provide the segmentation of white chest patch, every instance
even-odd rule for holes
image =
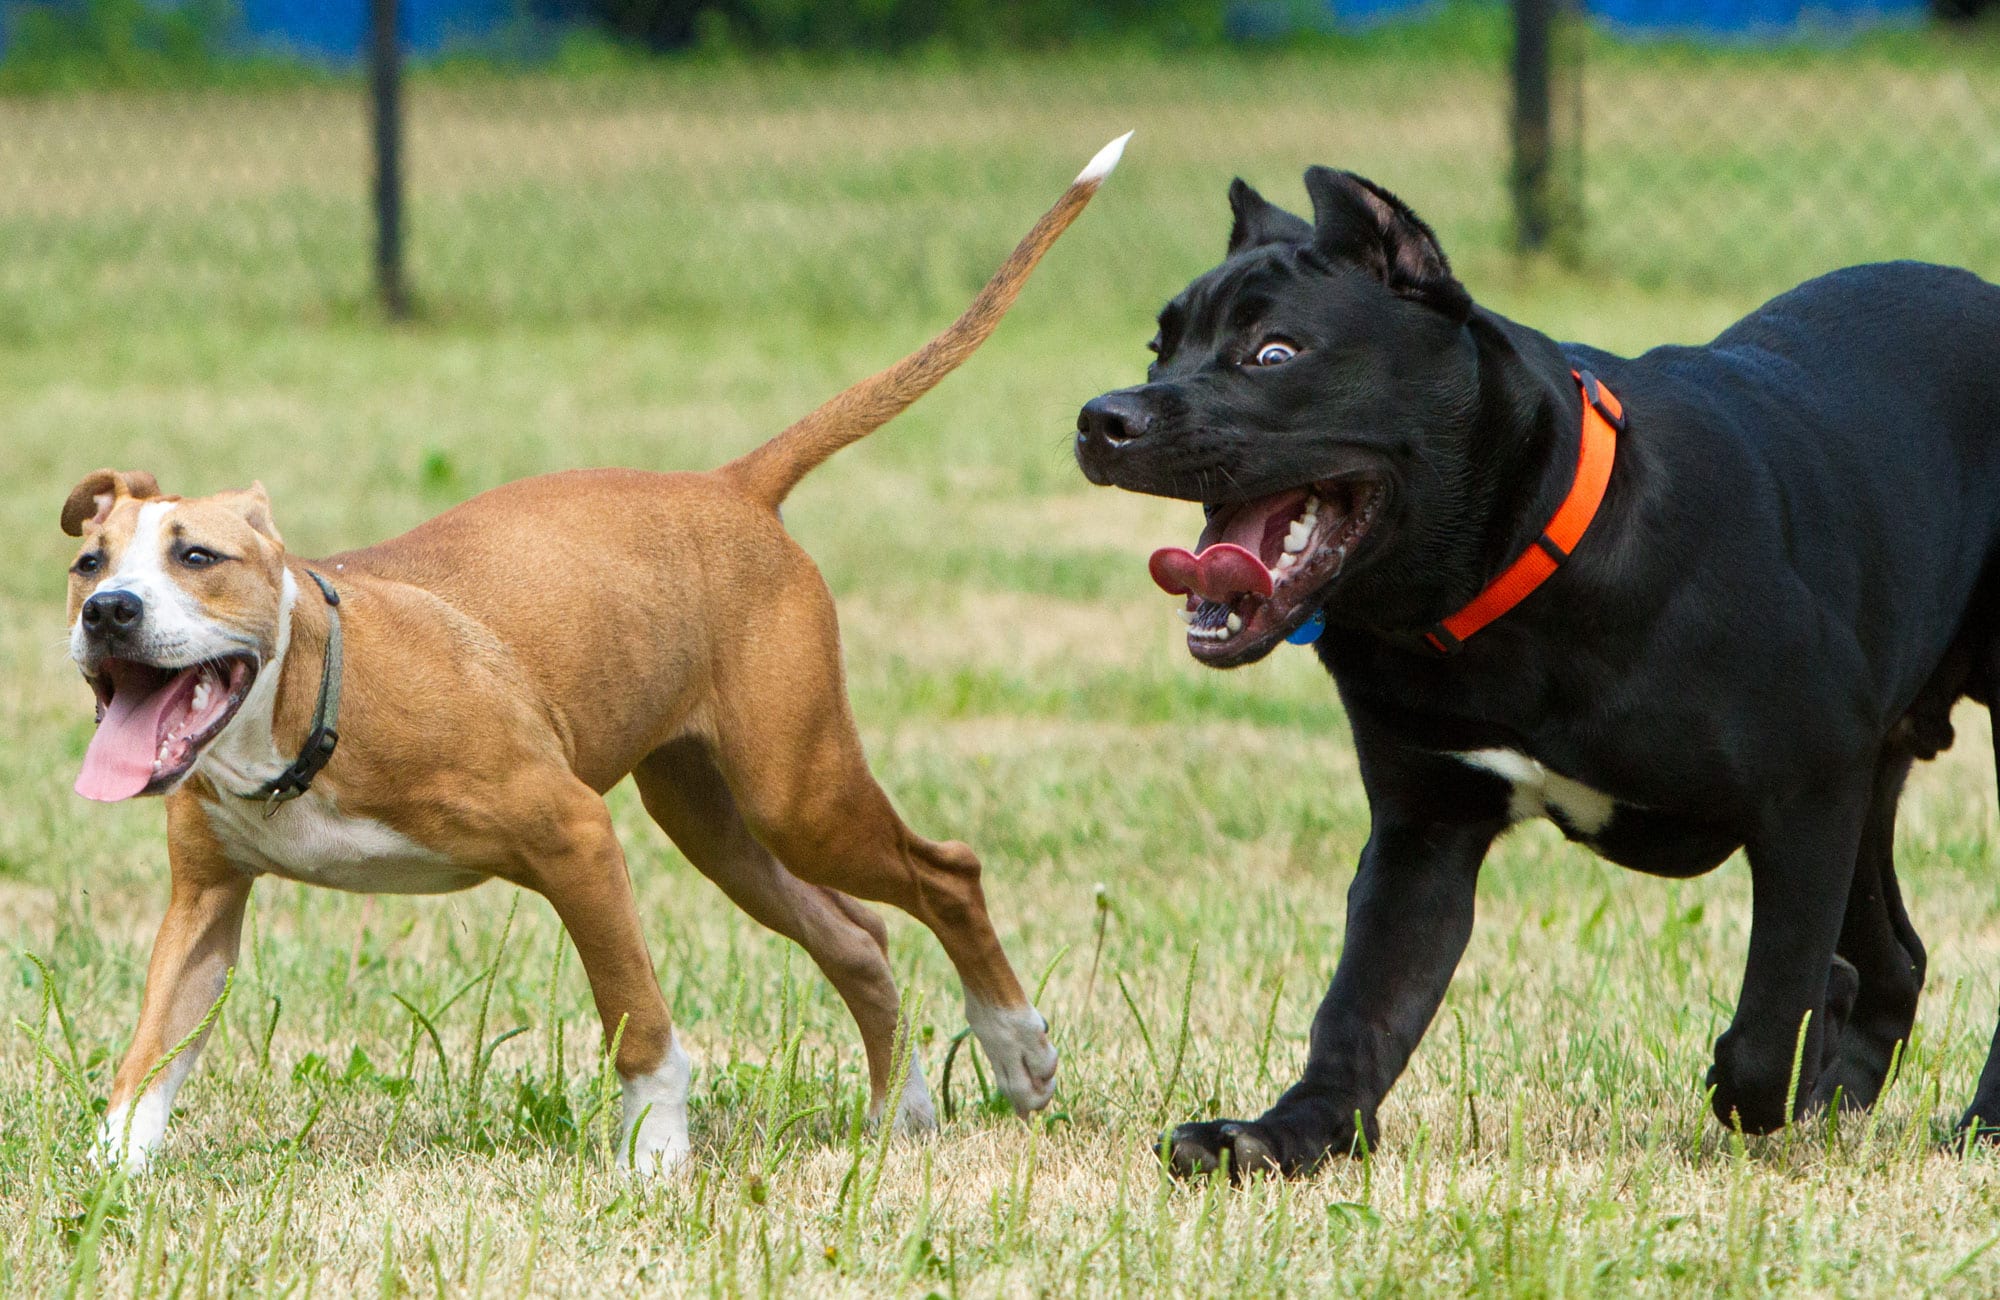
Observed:
[[[1456,759],[1498,776],[1510,784],[1509,817],[1515,821],[1544,817],[1557,818],[1581,835],[1594,836],[1606,828],[1616,809],[1612,797],[1553,771],[1541,763],[1518,752],[1504,748],[1455,753]]]
[[[203,802],[209,822],[230,860],[247,870],[351,892],[425,894],[452,892],[483,882],[484,873],[461,867],[378,820],[346,814],[318,787],[282,805],[267,819],[263,800],[238,796],[254,790],[287,767],[291,758],[281,755],[271,736],[276,694],[291,640],[291,614],[299,587],[289,571],[284,574],[276,651],[224,732],[204,752],[196,766],[224,793],[219,800]]]
[[[224,796],[220,802],[204,802],[210,825],[230,858],[245,868],[311,884],[363,893],[433,894],[465,889],[486,879],[484,873],[458,866],[381,821],[342,814],[320,790],[313,790],[283,805],[267,820],[262,801]]]

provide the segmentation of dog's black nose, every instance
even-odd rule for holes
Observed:
[[[1133,445],[1158,427],[1155,420],[1156,398],[1145,386],[1111,391],[1091,400],[1078,412],[1075,457],[1086,478],[1099,486],[1117,482],[1131,487],[1126,478],[1147,457],[1136,455],[1145,448]]]
[[[1127,389],[1099,396],[1082,407],[1078,419],[1079,441],[1087,440],[1107,446],[1118,446],[1144,436],[1150,423],[1150,413],[1146,405]]]
[[[96,593],[84,602],[81,613],[82,622],[88,631],[106,633],[126,630],[137,624],[144,612],[143,602],[135,593],[123,590]]]

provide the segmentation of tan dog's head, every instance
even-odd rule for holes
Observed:
[[[71,493],[61,513],[64,531],[84,542],[69,572],[70,653],[97,695],[99,722],[75,788],[86,797],[110,801],[173,789],[234,718],[258,673],[277,651],[285,603],[284,551],[263,486],[191,500],[162,494],[149,473],[99,470],[86,477]]]

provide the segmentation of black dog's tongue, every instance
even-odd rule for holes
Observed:
[[[1177,547],[1162,548],[1154,552],[1149,561],[1149,572],[1158,586],[1170,594],[1180,596],[1192,593],[1215,603],[1228,603],[1247,592],[1269,597],[1274,589],[1271,573],[1256,556],[1234,544],[1222,543],[1204,549],[1199,555]]]
[[[1210,518],[1193,553],[1177,546],[1156,549],[1149,562],[1149,571],[1158,586],[1172,595],[1196,594],[1205,599],[1226,604],[1245,594],[1271,596],[1276,582],[1269,563],[1281,552],[1286,529],[1309,493],[1304,489],[1292,489],[1248,502]]]

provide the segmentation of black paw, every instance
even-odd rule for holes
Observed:
[[[1810,1093],[1810,1108],[1821,1111],[1838,1101],[1843,1112],[1866,1109],[1880,1089],[1887,1062],[1883,1060],[1880,1071],[1873,1070],[1873,1045],[1864,1041],[1861,1034],[1848,1032],[1860,990],[1860,976],[1854,965],[1836,954],[1829,970],[1826,1005],[1820,1018],[1822,1026],[1817,1082]]]
[[[1224,1120],[1181,1124],[1163,1142],[1170,1167],[1176,1175],[1187,1178],[1204,1176],[1226,1166],[1232,1182],[1261,1172],[1293,1176],[1309,1174],[1332,1154],[1362,1155],[1373,1146],[1377,1131],[1373,1122],[1368,1123],[1364,1140],[1358,1140],[1352,1116],[1342,1123],[1290,1122],[1270,1117],[1260,1121]]]
[[[1184,1178],[1205,1176],[1224,1166],[1233,1182],[1255,1172],[1285,1172],[1274,1136],[1251,1121],[1213,1121],[1179,1125],[1165,1141],[1169,1164],[1175,1174]]]
[[[1829,971],[1825,1009],[1821,1017],[1822,1069],[1830,1067],[1840,1054],[1841,1044],[1858,998],[1860,987],[1860,974],[1852,963],[1836,954]]]
[[[1968,1148],[1974,1141],[1990,1145],[2000,1145],[2000,1121],[1990,1117],[1993,1112],[2000,1111],[2000,1107],[1988,1102],[1983,1105],[1977,1101],[1957,1122],[1953,1146]]]
[[[1826,1018],[1827,1048],[1822,1054],[1823,1068],[1811,1097],[1816,1106],[1831,1106],[1837,1097],[1842,1110],[1859,1111],[1874,1105],[1887,1083],[1913,1026],[1921,984],[1913,962],[1910,971],[1878,973],[1871,987],[1863,991],[1859,975],[1843,973],[1846,963],[1837,957],[1829,978]]]
[[[1796,1109],[1789,1091],[1792,1081],[1790,1057],[1759,1059],[1735,1045],[1727,1032],[1717,1043],[1715,1060],[1705,1080],[1711,1091],[1711,1110],[1722,1125],[1752,1135],[1768,1134],[1786,1126],[1812,1094],[1817,1078],[1817,1045],[1810,1042],[1800,1063],[1803,1074],[1799,1082],[1799,1099]]]

